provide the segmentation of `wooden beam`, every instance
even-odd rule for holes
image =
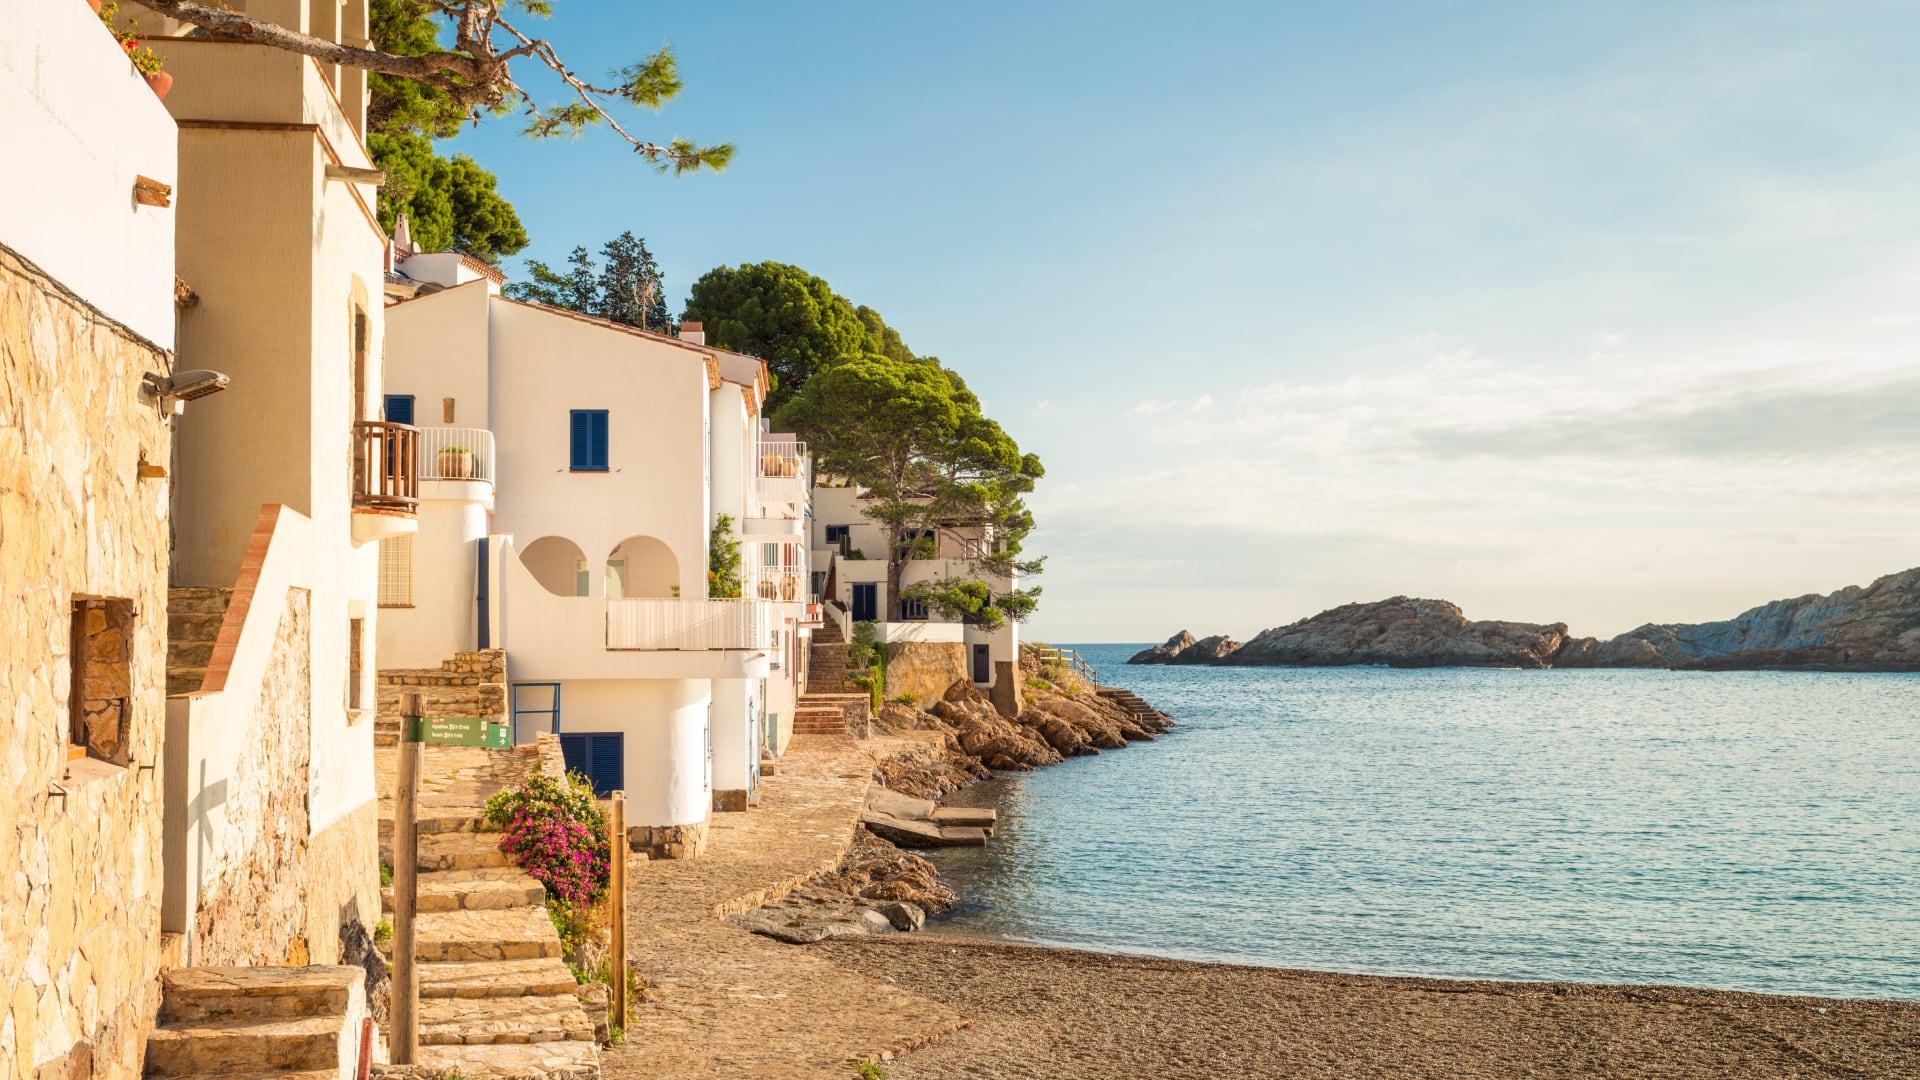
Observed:
[[[417,740],[421,725],[417,722],[423,714],[423,695],[415,691],[404,696],[402,739],[398,745],[397,778],[394,803],[393,936],[390,1057],[394,1065],[416,1065],[419,1042],[419,993],[416,968],[415,916],[417,897],[418,842],[416,812],[422,745]]]
[[[359,184],[378,186],[384,185],[386,178],[385,170],[374,168],[363,168],[338,164],[329,164],[325,166],[325,175],[330,180],[339,180]]]
[[[139,204],[169,209],[172,186],[144,176],[136,176],[133,187],[133,197]]]

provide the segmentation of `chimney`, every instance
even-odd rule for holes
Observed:
[[[681,324],[678,335],[679,339],[690,344],[701,345],[706,345],[703,323],[696,321],[688,321]]]
[[[404,259],[415,254],[410,237],[410,229],[407,215],[403,212],[397,215],[392,241],[397,259]]]

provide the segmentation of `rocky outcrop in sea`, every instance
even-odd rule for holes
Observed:
[[[1566,625],[1467,619],[1457,606],[1447,601],[1399,596],[1377,602],[1349,604],[1259,634],[1241,646],[1221,635],[1197,640],[1187,630],[1129,659],[1132,664],[1204,664],[1237,666],[1378,664],[1401,667],[1457,666],[1716,669],[1920,670],[1920,567],[1883,577],[1866,586],[1773,601],[1726,620],[1694,624],[1647,624],[1608,640],[1571,636]]]

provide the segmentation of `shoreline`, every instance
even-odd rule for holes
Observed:
[[[1901,1075],[1920,1061],[1920,1002],[1769,994],[1682,986],[1388,976],[1209,962],[1029,944],[935,931],[823,943],[827,958],[953,1008],[971,1019],[970,1027],[888,1063],[893,1080],[1032,1075],[1101,1078],[1267,1075],[1314,1077],[1385,1075],[1416,1077],[1594,1076],[1733,1077],[1776,1075],[1856,1077]]]

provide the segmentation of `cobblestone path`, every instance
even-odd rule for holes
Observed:
[[[626,1043],[603,1052],[602,1067],[607,1080],[666,1080],[683,1077],[849,1078],[849,1059],[918,1048],[957,1030],[965,1023],[958,1012],[874,977],[845,969],[805,947],[784,945],[731,926],[723,918],[762,905],[839,862],[852,839],[877,759],[925,747],[913,738],[876,738],[863,743],[829,736],[800,736],[778,764],[778,774],[762,779],[762,803],[746,813],[714,814],[706,854],[696,861],[632,861],[629,886],[630,953],[657,985],[656,1001],[633,1004]]]

